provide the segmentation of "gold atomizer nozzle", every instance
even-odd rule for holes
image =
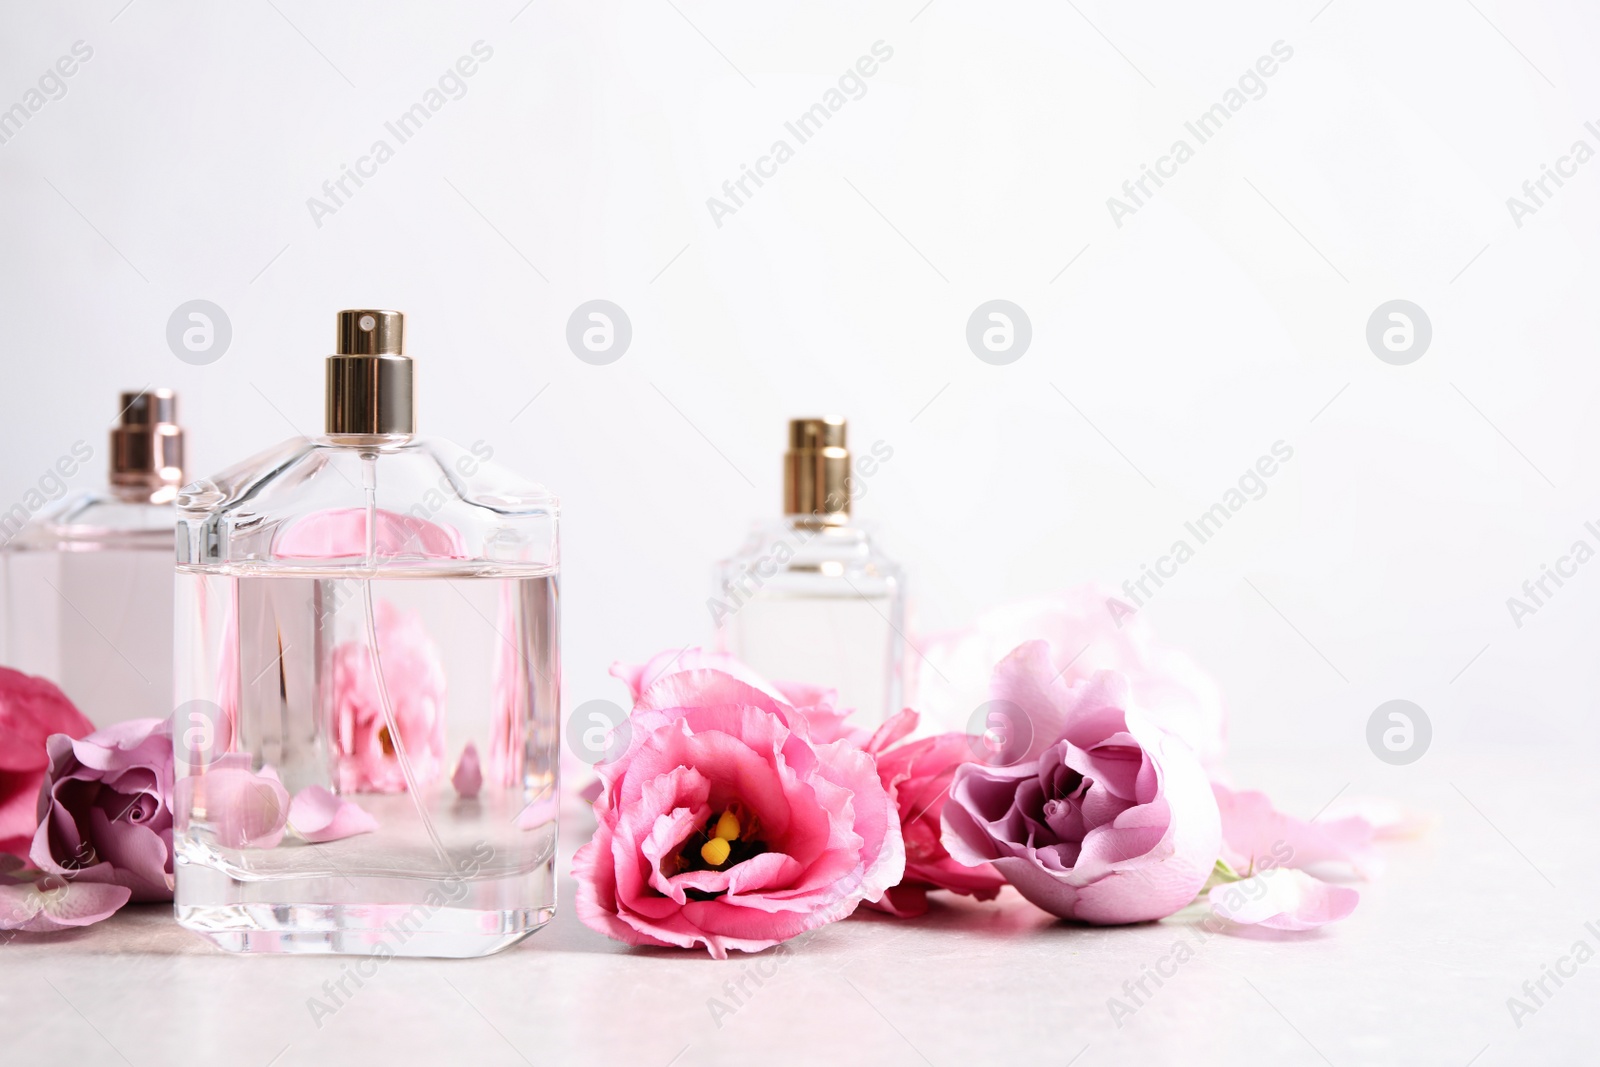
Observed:
[[[788,448],[784,457],[784,513],[788,516],[802,516],[825,525],[844,525],[849,519],[851,504],[849,479],[850,455],[847,446],[847,423],[842,417],[792,419],[788,425]]]
[[[336,353],[327,359],[326,398],[326,433],[344,437],[382,438],[412,435],[415,431],[415,417],[413,360],[404,355],[404,324],[402,312],[383,310],[357,309],[338,312]]]
[[[164,388],[124,392],[118,397],[121,410],[118,423],[110,432],[111,482],[113,486],[148,491],[153,502],[159,496],[170,500],[183,480],[184,434],[177,422],[177,399],[173,390]]]

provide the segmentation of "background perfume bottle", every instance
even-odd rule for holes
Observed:
[[[0,626],[0,664],[52,679],[97,726],[138,717],[166,717],[172,712],[172,676],[174,500],[183,478],[183,432],[177,424],[176,397],[170,389],[121,393],[119,419],[110,436],[110,481],[105,488],[64,496],[17,531],[0,552],[0,579],[4,585],[4,608]],[[81,439],[53,468],[53,474],[69,477],[94,454]]]
[[[337,353],[327,360],[327,434],[294,440],[183,491],[179,499],[175,844],[178,921],[230,950],[276,952],[376,952],[424,956],[482,956],[516,943],[554,914],[559,709],[557,501],[542,488],[496,469],[484,441],[467,449],[414,435],[413,362],[403,354],[401,314],[387,310],[340,312]],[[278,811],[284,797],[321,795],[313,786],[356,804],[377,822],[372,832],[316,844]]]
[[[789,422],[789,446],[784,458],[784,510],[782,518],[757,525],[739,554],[717,565],[717,596],[711,601],[718,628],[718,645],[773,680],[813,683],[837,689],[840,706],[856,708],[857,720],[870,728],[900,709],[903,679],[904,581],[899,567],[883,553],[868,531],[851,521],[851,502],[856,479],[892,452],[875,445],[876,456],[860,458],[854,471],[842,418],[809,418]]]

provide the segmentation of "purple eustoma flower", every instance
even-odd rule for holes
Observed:
[[[124,886],[135,902],[172,900],[173,884],[172,831],[173,745],[169,720],[139,719],[112,725],[78,740],[55,733],[46,741],[49,763],[39,798],[39,822],[28,857],[40,871],[76,882]]]

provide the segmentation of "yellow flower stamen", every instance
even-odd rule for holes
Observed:
[[[731,846],[728,840],[718,836],[710,839],[700,849],[701,858],[712,867],[718,867],[728,860],[731,850]]]
[[[740,831],[740,824],[738,819],[732,811],[726,811],[720,816],[713,833],[713,837],[727,841],[732,841],[738,838]]]

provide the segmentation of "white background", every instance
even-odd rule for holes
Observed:
[[[1592,247],[1600,163],[1591,163],[1518,229],[1504,202],[1577,140],[1600,111],[1593,52],[1600,14],[1576,4],[1319,2],[1126,8],[1108,4],[673,4],[209,5],[110,2],[0,9],[0,107],[10,107],[79,39],[95,54],[0,152],[1,502],[11,503],[80,436],[101,451],[76,486],[95,480],[116,390],[166,384],[180,391],[195,474],[217,469],[298,431],[320,430],[322,365],[339,307],[401,308],[420,375],[423,432],[492,443],[497,458],[548,483],[564,499],[566,684],[570,703],[620,695],[605,667],[705,635],[710,566],[777,506],[784,419],[827,411],[849,415],[854,443],[889,442],[895,451],[859,507],[911,570],[919,632],[961,625],[986,606],[1094,580],[1115,587],[1153,560],[1280,438],[1295,456],[1145,610],[1164,639],[1189,649],[1224,687],[1236,750],[1321,753],[1332,765],[1372,771],[1364,724],[1377,703],[1401,696],[1428,710],[1438,751],[1592,744],[1600,563],[1590,565],[1518,629],[1505,603],[1600,517],[1590,478],[1596,434]],[[716,226],[705,204],[881,39],[894,57],[739,211]],[[1105,201],[1156,158],[1280,39],[1294,56],[1138,213],[1115,225]],[[316,226],[306,204],[481,39],[494,56],[347,204]],[[591,298],[615,300],[632,317],[633,345],[609,367],[580,363],[563,341],[568,315]],[[994,297],[1019,303],[1032,319],[1033,345],[1009,367],[980,363],[964,342],[968,315]],[[1432,347],[1409,367],[1381,363],[1364,342],[1368,315],[1395,297],[1417,302],[1432,319]],[[232,320],[232,347],[208,367],[180,363],[164,339],[169,314],[196,297],[217,302]]]

